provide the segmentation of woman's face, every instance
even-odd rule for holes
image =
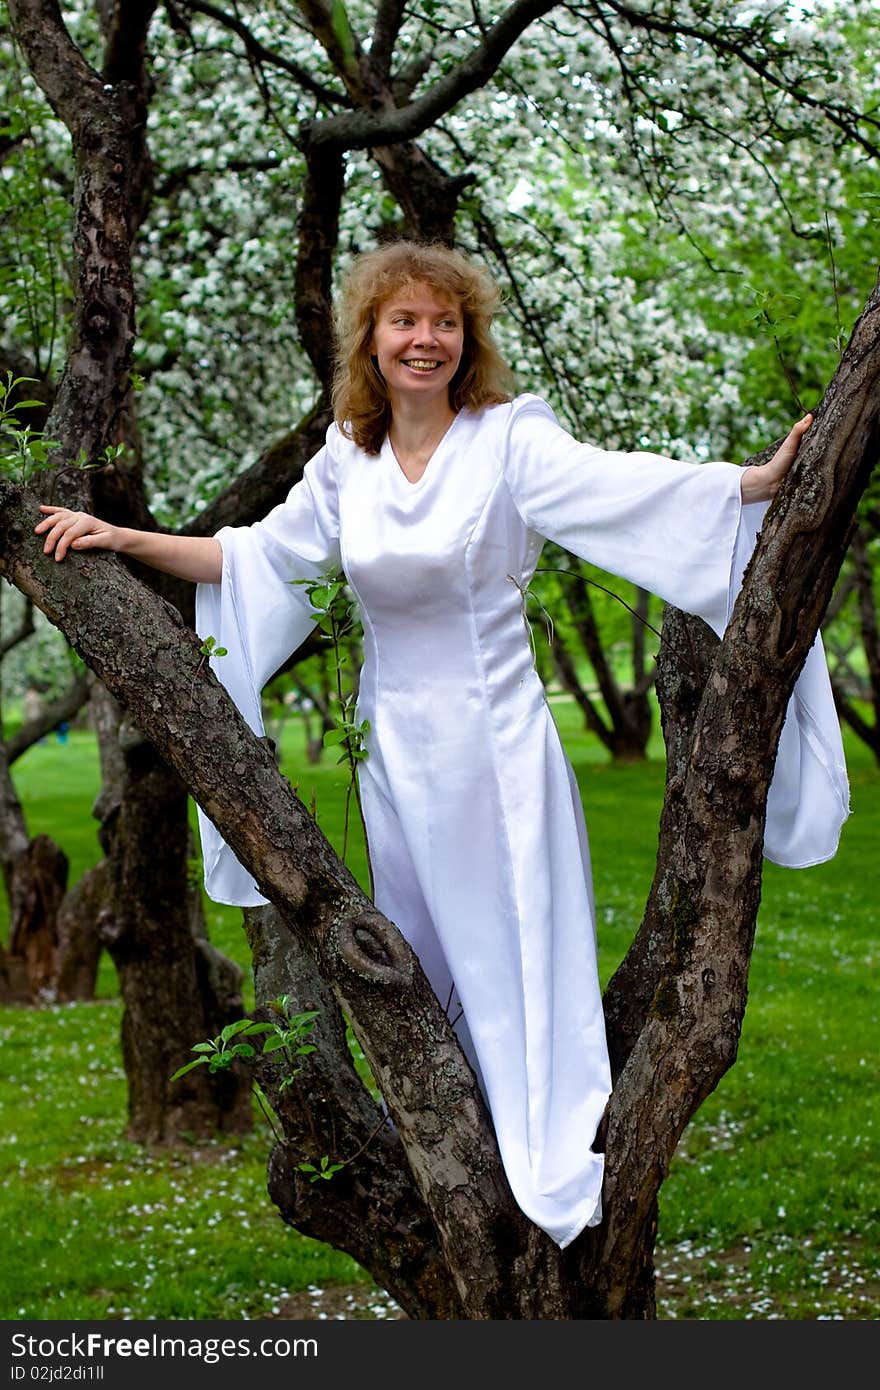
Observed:
[[[458,369],[464,345],[464,319],[458,299],[423,282],[400,289],[379,304],[370,349],[384,378],[393,408],[395,400],[432,401],[441,395],[448,401],[448,388]]]

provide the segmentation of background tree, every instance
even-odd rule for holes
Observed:
[[[325,426],[331,279],[370,229],[452,237],[486,254],[507,282],[512,313],[501,334],[524,379],[551,394],[564,420],[606,441],[672,447],[692,419],[670,380],[705,379],[707,332],[694,316],[683,341],[669,296],[636,297],[610,273],[627,246],[621,227],[642,198],[647,168],[669,208],[697,197],[681,151],[717,174],[723,149],[749,138],[750,150],[846,148],[874,158],[876,122],[852,106],[840,60],[849,50],[796,25],[779,30],[779,14],[661,6],[513,4],[497,16],[462,10],[460,28],[448,34],[428,9],[411,15],[394,5],[233,14],[200,3],[165,10],[173,39],[148,4],[77,15],[78,52],[52,0],[14,0],[9,11],[32,71],[70,134],[78,170],[71,345],[47,428],[60,445],[53,463],[99,462],[122,441],[136,457],[183,458],[210,502],[182,523],[194,533],[254,518],[284,491]],[[810,446],[768,532],[756,584],[747,589],[714,670],[738,669],[741,690],[722,701],[715,678],[707,688],[691,763],[673,767],[671,809],[649,917],[607,999],[619,1076],[608,1118],[608,1220],[563,1256],[523,1220],[509,1198],[483,1105],[442,1012],[401,940],[364,898],[206,672],[197,646],[117,560],[95,565],[85,612],[81,565],[53,567],[35,555],[27,524],[36,500],[3,488],[4,572],[66,631],[140,731],[131,744],[136,762],[148,739],[191,788],[282,914],[252,918],[247,928],[265,979],[281,974],[295,999],[322,1001],[321,1059],[306,1073],[296,1107],[274,1093],[286,1140],[271,1159],[272,1195],[298,1228],[345,1245],[417,1316],[647,1316],[653,1311],[651,1253],[656,1192],[686,1121],[735,1056],[760,882],[760,842],[767,773],[787,695],[827,602],[875,449],[876,310],[872,301],[829,393]],[[243,472],[226,491],[215,491],[227,461],[217,449],[219,363],[234,359],[236,402],[251,438]],[[331,1132],[340,1153],[360,1155],[322,1202],[296,1164]],[[149,101],[157,134],[167,133],[166,211],[142,208],[149,164],[142,134]],[[266,448],[273,396],[300,373],[302,424]],[[398,1126],[393,1132],[356,1075],[341,1020],[349,1017]],[[737,388],[722,355],[718,392],[690,439],[698,457]],[[145,800],[138,800],[117,885],[141,881]],[[134,359],[132,236],[139,233],[144,359]],[[296,258],[267,234],[274,213],[290,231],[290,188],[299,189]],[[498,190],[504,142],[518,153],[518,182],[534,171],[534,188]],[[95,494],[130,498],[129,473],[114,457]],[[234,114],[247,151],[233,152],[207,121]],[[735,838],[720,905],[700,866],[721,862]],[[705,799],[719,767],[725,769],[726,811],[710,819]],[[57,497],[82,499],[87,474],[56,474]],[[220,81],[243,49],[257,82]],[[285,282],[293,287],[294,319],[271,323]],[[159,525],[173,498],[160,467],[154,504]],[[449,1144],[471,1180],[463,1189],[445,1159]],[[193,108],[169,99],[188,81],[199,93]],[[753,742],[718,750],[731,725]],[[634,1143],[640,1122],[654,1125],[657,1145]],[[256,154],[248,120],[273,142]],[[136,433],[132,385],[145,378]],[[256,196],[243,213],[238,195],[247,179]],[[525,196],[540,206],[517,222]],[[332,1120],[316,1100],[335,1096]],[[287,334],[289,355],[268,355]],[[171,63],[172,42],[192,61]],[[182,167],[181,147],[202,157]],[[590,237],[567,236],[589,221]],[[629,970],[640,987],[620,988]]]

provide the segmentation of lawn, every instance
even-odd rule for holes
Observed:
[[[880,826],[880,774],[862,747],[848,743],[853,811],[835,860],[797,873],[767,864],[746,1015],[737,1063],[690,1124],[661,1193],[657,1257],[659,1313],[666,1319],[876,1319],[880,1311],[880,1161],[877,1058],[878,982],[874,914],[876,848]],[[298,1291],[359,1284],[367,1304],[371,1280],[348,1257],[295,1234],[279,1220],[264,1191],[268,1134],[258,1116],[251,1136],[155,1156],[124,1140],[125,1086],[118,1043],[120,1008],[112,965],[103,962],[95,1003],[2,1011],[0,1211],[7,1242],[0,1284],[0,1319],[103,1318],[244,1319],[278,1316]],[[611,766],[568,703],[554,706],[584,797],[593,854],[602,977],[612,972],[634,933],[651,879],[663,785],[662,749],[655,744],[648,764]],[[98,856],[91,804],[98,789],[97,755],[89,733],[74,731],[65,745],[47,739],[14,767],[32,835],[44,830],[65,845],[74,879]],[[335,844],[341,835],[343,778],[329,754],[318,768],[304,763],[299,729],[291,724],[283,738],[284,769],[308,804],[315,797],[319,823]],[[214,943],[249,969],[239,912],[207,903],[208,926]],[[349,862],[364,882],[363,842],[355,842]]]

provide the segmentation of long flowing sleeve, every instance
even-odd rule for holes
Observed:
[[[576,440],[559,425],[550,407],[538,397],[519,397],[511,410],[504,450],[505,474],[513,502],[526,525],[539,537],[549,539],[599,567],[646,588],[674,606],[703,618],[720,637],[727,625],[768,504],[741,504],[741,468],[723,461],[692,465],[645,452],[610,452]],[[840,729],[821,640],[817,635],[789,703],[768,798],[764,853],[769,860],[790,867],[806,867],[834,856],[842,825],[849,812],[849,790]]]
[[[214,637],[217,645],[226,649],[226,654],[212,659],[210,665],[252,730],[259,735],[264,734],[260,694],[265,683],[307,637],[314,623],[314,611],[299,580],[311,580],[340,568],[337,492],[330,438],[335,428],[331,425],[326,446],[306,464],[302,481],[292,488],[286,500],[252,527],[223,527],[216,535],[223,552],[222,578],[218,584],[198,584],[196,595],[196,631],[201,638]],[[199,807],[198,814],[206,892],[215,902],[254,907],[265,903],[252,878]]]

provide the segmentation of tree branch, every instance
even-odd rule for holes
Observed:
[[[510,1192],[482,1095],[446,1017],[408,944],[364,895],[275,766],[268,747],[256,739],[203,661],[198,640],[170,608],[134,579],[114,555],[70,556],[60,566],[44,555],[32,532],[39,499],[8,484],[0,486],[0,572],[34,601],[64,633],[158,751],[176,770],[232,849],[314,959],[359,1039],[393,1118],[421,1192],[437,1229],[467,1317],[481,1319],[510,1315],[509,1309],[528,1307],[536,1292],[517,1279],[517,1260],[540,1248],[551,1268],[558,1267],[558,1250],[522,1215]]]
[[[303,91],[307,92],[325,106],[349,108],[352,103],[346,96],[316,81],[306,69],[294,61],[265,47],[243,21],[205,0],[185,0],[185,9],[190,12],[203,14],[237,35],[242,41],[249,55],[256,63],[277,68],[292,77]]]
[[[663,924],[655,939],[662,958],[660,978],[644,1023],[611,1098],[608,1111],[606,1195],[609,1213],[601,1236],[606,1261],[636,1259],[640,1235],[685,1124],[736,1058],[758,905],[767,792],[782,723],[795,680],[817,632],[852,534],[857,504],[880,454],[880,285],[869,300],[789,474],[767,518],[702,697],[688,762],[675,797],[680,807],[676,837],[655,890]],[[609,1289],[610,1312],[626,1297],[624,1286]],[[651,1135],[638,1133],[638,1116],[646,1116]]]
[[[212,535],[224,525],[247,525],[261,519],[271,508],[284,500],[291,487],[300,480],[305,463],[322,447],[332,416],[325,398],[321,396],[309,412],[294,429],[269,446],[250,469],[234,478],[228,487],[180,530],[183,535]]]
[[[4,636],[0,642],[0,660],[34,632],[33,604],[26,600],[18,628],[8,636]]]
[[[307,123],[301,127],[301,141],[304,148],[332,145],[348,150],[395,144],[414,139],[469,94],[484,85],[497,69],[506,54],[530,23],[555,7],[559,0],[516,0],[489,31],[484,41],[460,62],[453,65],[426,94],[403,108],[388,107],[380,112],[360,111]]]
[[[93,116],[94,112],[109,114],[109,100],[101,78],[88,63],[65,27],[57,0],[8,0],[8,8],[14,33],[26,57],[30,68],[55,112],[71,132],[80,130]]]
[[[298,0],[298,6],[311,32],[324,49],[345,84],[350,96],[358,103],[365,103],[382,98],[382,86],[353,29],[343,0]]]
[[[298,221],[295,285],[295,311],[300,340],[314,368],[326,398],[330,397],[334,363],[332,284],[333,257],[338,243],[340,210],[344,188],[344,163],[341,151],[330,149],[306,152],[306,173]]]
[[[382,79],[387,81],[390,76],[392,57],[406,10],[406,0],[379,0],[370,48],[370,58],[376,71]]]
[[[102,75],[106,83],[128,82],[138,88],[143,85],[146,63],[146,41],[150,25],[157,6],[157,0],[116,0],[113,10],[105,47]]]
[[[22,725],[17,732],[6,740],[7,761],[10,765],[36,743],[54,730],[63,722],[72,720],[90,697],[87,677],[82,673],[75,675],[68,689],[48,705],[38,717]]]
[[[269,1163],[269,1193],[285,1220],[302,1233],[349,1252],[414,1317],[461,1317],[461,1306],[440,1255],[436,1229],[414,1182],[399,1137],[357,1075],[347,1041],[345,1023],[335,998],[308,955],[272,906],[245,910],[245,926],[254,963],[254,982],[258,1018],[278,1019],[268,1004],[280,995],[289,996],[289,1015],[315,1010],[319,1014],[307,1039],[315,1048],[293,1079],[276,1052],[257,1066],[260,1083],[283,1127],[284,1141],[273,1150]],[[323,1154],[344,1165],[331,1182],[311,1183],[298,1164],[306,1160],[316,1165]]]
[[[724,35],[721,30],[684,23],[676,19],[664,20],[649,11],[635,10],[617,0],[604,0],[615,13],[633,28],[660,33],[672,37],[685,36],[699,40],[726,57],[733,57],[779,91],[786,93],[800,104],[820,112],[849,138],[874,157],[880,157],[880,147],[861,134],[857,126],[858,119],[880,128],[877,118],[812,96],[802,87],[792,84],[782,75],[773,71],[768,61],[762,61],[749,51],[748,47],[736,39]],[[569,6],[577,13],[579,7]],[[728,34],[733,31],[729,25]]]

